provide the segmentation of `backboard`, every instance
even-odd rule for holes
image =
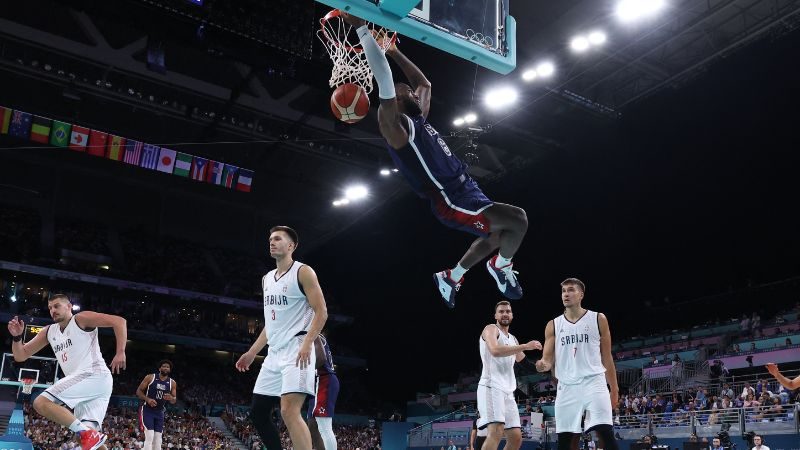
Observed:
[[[516,23],[513,17],[508,14],[508,0],[315,0],[333,8],[343,10],[386,28],[393,30],[402,35],[455,55],[505,75],[516,67]]]
[[[39,388],[46,388],[54,384],[57,380],[58,367],[57,360],[53,358],[32,356],[26,361],[22,363],[15,362],[11,353],[4,353],[0,365],[0,385],[7,385],[16,386],[21,384],[21,380],[25,378],[34,379],[35,381],[34,387]]]

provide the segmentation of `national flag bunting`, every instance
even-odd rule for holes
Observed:
[[[124,162],[130,164],[135,165],[139,165],[142,155],[143,143],[131,139],[127,139],[125,147]]]
[[[73,125],[72,127],[69,148],[74,150],[84,152],[88,143],[89,134],[90,130],[81,126]]]
[[[157,167],[158,163],[159,153],[160,148],[157,146],[149,144],[144,144],[143,148],[143,152],[140,165],[141,167],[153,170]]]
[[[68,123],[57,121],[53,121],[52,129],[50,136],[50,144],[54,146],[63,147],[68,147],[70,140],[70,134],[72,125]]]
[[[24,139],[28,139],[30,134],[32,119],[32,115],[25,112],[15,110],[12,114],[8,133],[9,135]]]
[[[209,160],[195,156],[192,163],[190,175],[190,178],[194,180],[203,181],[206,179],[206,175],[208,167]]]
[[[226,164],[223,171],[222,181],[222,185],[227,188],[233,188],[235,185],[236,177],[238,173],[238,167]]]
[[[104,157],[106,150],[108,138],[108,134],[104,132],[96,130],[91,130],[89,138],[89,144],[87,149],[87,153],[94,156]]]
[[[172,173],[175,165],[176,151],[171,149],[163,148],[162,146],[156,170],[167,173]]]
[[[246,192],[250,192],[251,190],[253,171],[245,169],[241,169],[238,178],[236,186],[236,190]]]
[[[4,107],[0,107],[0,134],[8,134],[10,122],[13,111],[11,108]]]
[[[210,161],[208,171],[207,182],[217,185],[222,185],[222,176],[224,164],[220,162],[216,161]]]
[[[192,164],[192,155],[187,154],[179,152],[177,152],[173,174],[184,177],[188,177],[191,170]]]
[[[31,129],[30,140],[34,142],[38,142],[44,144],[48,144],[53,120],[39,116],[33,116]]]
[[[122,161],[125,151],[125,138],[115,135],[111,135],[108,144],[107,158],[117,161]]]

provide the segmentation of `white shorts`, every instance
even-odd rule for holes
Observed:
[[[559,382],[555,402],[555,410],[556,432],[582,433],[581,423],[585,411],[586,417],[583,428],[587,430],[597,425],[605,424],[614,426],[611,405],[610,394],[604,374],[600,374],[585,378],[581,384],[574,384],[568,385]]]
[[[299,351],[305,335],[293,337],[287,345],[279,349],[269,348],[268,354],[263,363],[252,393],[270,396],[279,396],[290,393],[302,393],[314,396],[316,357],[313,347],[311,352],[309,365],[304,370],[297,366],[296,362]]]
[[[41,394],[58,404],[64,405],[72,410],[76,418],[82,422],[90,422],[86,424],[97,430],[101,428],[107,409],[113,387],[113,379],[110,372],[81,372],[64,377],[48,388]]]
[[[485,386],[479,384],[477,392],[477,400],[478,410],[480,414],[477,425],[479,429],[485,427],[485,425],[493,423],[504,423],[504,429],[520,428],[520,417],[518,407],[512,392],[508,393],[498,389]]]

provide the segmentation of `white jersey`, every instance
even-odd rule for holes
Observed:
[[[479,347],[482,364],[482,370],[481,377],[478,384],[488,387],[498,389],[506,393],[513,393],[517,386],[513,368],[515,361],[515,355],[500,357],[492,356],[485,340],[482,335],[479,339]],[[517,339],[509,333],[508,335],[504,334],[500,328],[495,325],[498,336],[497,340],[499,346],[519,345]]]
[[[555,345],[555,374],[559,383],[570,384],[579,384],[587,377],[605,373],[605,368],[602,364],[600,346],[600,337],[597,312],[586,310],[585,314],[573,324],[562,315],[554,319]]]
[[[50,325],[47,330],[47,338],[57,359],[58,364],[66,376],[81,373],[111,373],[101,354],[98,338],[98,330],[84,331],[76,322],[76,316],[73,316],[63,331],[57,323]]]
[[[287,345],[293,337],[307,331],[314,316],[314,312],[310,306],[308,300],[299,283],[298,274],[299,270],[304,264],[294,261],[288,271],[281,276],[276,278],[277,274],[277,269],[271,271],[263,277],[262,282],[265,322],[267,333],[268,343],[271,349],[279,349]]]

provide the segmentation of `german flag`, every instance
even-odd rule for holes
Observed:
[[[38,142],[44,144],[48,144],[49,142],[51,126],[52,126],[52,120],[39,116],[34,116],[32,121],[32,125],[30,137],[30,141]]]

